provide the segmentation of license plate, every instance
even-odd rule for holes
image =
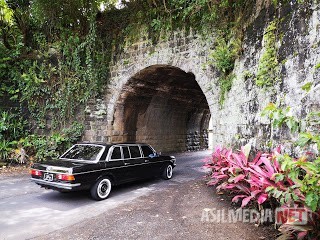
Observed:
[[[53,174],[49,173],[44,173],[44,180],[47,181],[53,181]]]

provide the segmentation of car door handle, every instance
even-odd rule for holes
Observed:
[[[124,163],[125,166],[131,164],[129,163]]]
[[[147,158],[145,161],[146,163],[150,161],[148,160]]]

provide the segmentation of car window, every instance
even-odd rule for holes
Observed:
[[[82,145],[78,144],[80,145],[75,145],[60,157],[62,159],[81,160],[92,161],[96,160],[98,156],[101,156],[103,149],[103,147],[102,146],[92,145],[88,145],[84,144]]]
[[[140,158],[141,156],[140,150],[138,146],[130,146],[129,148],[130,150],[131,158]]]
[[[122,147],[124,159],[126,159],[130,158],[130,155],[128,147]]]
[[[141,146],[143,154],[144,154],[144,157],[148,157],[149,155],[154,153],[152,149],[148,146]]]
[[[115,147],[113,150],[111,157],[112,160],[119,159],[121,159],[121,152],[120,147]]]

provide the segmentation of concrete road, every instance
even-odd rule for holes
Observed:
[[[24,176],[17,178],[10,177],[4,178],[0,178],[0,239],[28,239],[47,234],[61,229],[65,229],[69,226],[85,221],[120,207],[125,208],[126,205],[131,204],[140,198],[147,195],[168,190],[172,186],[178,186],[181,184],[201,179],[204,174],[202,167],[202,160],[210,155],[210,151],[197,152],[176,154],[177,162],[177,166],[174,170],[174,175],[173,179],[167,181],[159,179],[153,179],[146,181],[122,186],[115,188],[107,200],[98,202],[91,199],[87,192],[69,193],[61,193],[50,190],[46,190],[29,181],[29,176]]]

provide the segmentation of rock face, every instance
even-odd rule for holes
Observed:
[[[212,120],[212,137],[213,145],[242,144],[249,142],[258,148],[264,147],[270,140],[281,142],[292,136],[286,132],[276,132],[270,126],[269,120],[261,117],[261,110],[270,102],[275,102],[283,106],[291,106],[293,116],[304,118],[308,112],[320,110],[320,69],[315,66],[320,63],[320,7],[314,0],[313,4],[288,3],[275,9],[272,5],[260,6],[255,18],[246,27],[242,46],[243,52],[236,61],[234,71],[235,77],[231,90],[226,94],[223,106],[219,105],[219,87],[217,83],[218,74],[215,68],[209,64],[209,56],[214,44],[214,32],[205,39],[192,33],[186,34],[182,32],[177,33],[167,41],[154,45],[146,41],[137,43],[127,48],[111,65],[111,72],[106,92],[102,99],[94,100],[86,108],[86,131],[83,140],[120,142],[125,141],[140,141],[152,144],[159,151],[186,150],[196,150],[207,146],[207,132],[210,116]],[[268,23],[278,18],[276,41],[279,79],[272,87],[266,88],[258,87],[255,82],[261,56],[266,51],[263,39]],[[311,83],[311,90],[307,92],[301,89],[307,83]],[[199,141],[193,140],[196,135]]]

